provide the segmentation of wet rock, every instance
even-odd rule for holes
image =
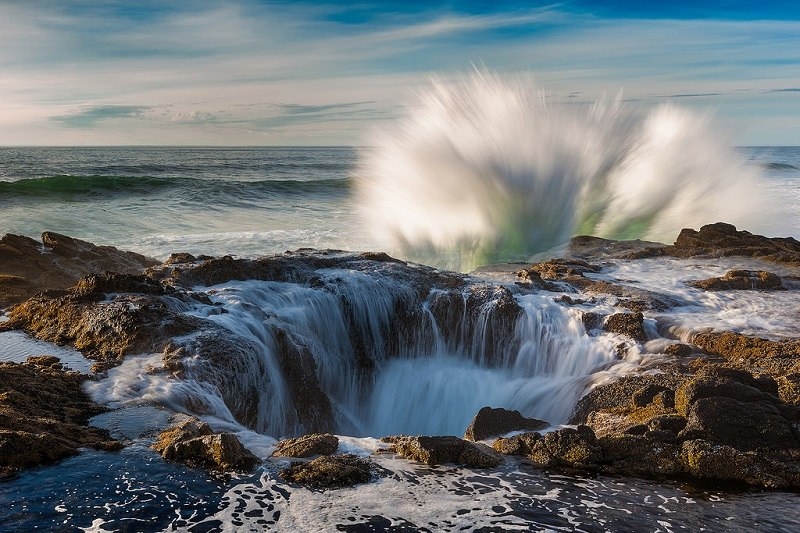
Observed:
[[[671,476],[683,473],[683,466],[679,460],[681,448],[674,439],[663,440],[659,438],[660,434],[651,432],[641,435],[634,435],[630,434],[606,436],[598,439],[598,444],[602,451],[605,472],[644,476]]]
[[[636,341],[643,343],[648,340],[647,334],[644,329],[643,322],[644,317],[640,311],[635,313],[614,313],[606,318],[603,327],[607,331],[627,336]]]
[[[52,232],[44,232],[41,243],[27,237],[7,233],[0,241],[0,309],[19,302],[47,289],[65,289],[87,274],[111,270],[117,272],[134,274],[139,273],[146,268],[158,264],[156,260],[131,252],[122,251],[110,246],[100,246]]]
[[[492,447],[496,451],[505,455],[509,455],[526,456],[530,454],[534,443],[541,439],[542,435],[537,432],[529,432],[495,440]]]
[[[692,336],[692,343],[710,354],[719,355],[728,359],[752,359],[775,358],[795,359],[800,358],[800,339],[794,339],[777,341],[748,336],[733,332],[703,332]]]
[[[487,406],[480,409],[471,422],[464,435],[464,440],[477,441],[505,434],[514,431],[533,431],[549,426],[547,422],[536,419],[523,417],[519,411],[500,408],[492,408]]]
[[[545,434],[541,439],[536,440],[532,443],[528,457],[533,463],[547,467],[596,468],[602,459],[602,451],[591,428],[585,425],[581,425],[576,428],[565,428]]]
[[[681,258],[696,257],[714,257],[741,256],[756,257],[767,261],[800,263],[800,242],[793,238],[770,238],[744,231],[737,231],[736,227],[730,224],[720,222],[703,226],[698,231],[691,229],[682,229],[674,244],[663,250],[666,254]]]
[[[53,462],[77,454],[80,447],[90,447],[103,450],[115,450],[121,448],[121,444],[110,437],[106,431],[86,425],[90,417],[106,410],[92,402],[81,387],[87,376],[58,369],[57,358],[45,356],[31,358],[31,362],[23,364],[11,363],[0,363],[0,438],[0,478],[13,474],[17,470]]]
[[[59,358],[55,356],[45,355],[39,356],[29,356],[26,360],[26,364],[31,365],[42,367],[50,368],[56,370],[60,370],[64,367],[61,363]]]
[[[293,463],[289,468],[281,470],[279,474],[285,481],[320,489],[337,488],[346,487],[369,482],[372,476],[372,466],[370,462],[351,454],[342,455],[324,455],[310,461]]]
[[[698,439],[683,442],[680,459],[687,473],[698,478],[728,481],[737,481],[768,488],[800,488],[800,467],[798,463],[799,455],[765,455],[750,451],[742,451],[730,446],[713,443]]]
[[[336,436],[329,434],[312,434],[296,438],[288,439],[278,442],[272,455],[278,457],[291,457],[304,458],[316,455],[331,455],[336,453],[339,442]]]
[[[773,273],[761,270],[757,271],[745,270],[733,270],[728,272],[724,276],[689,282],[691,286],[708,291],[733,290],[785,290],[780,277]]]
[[[662,256],[667,245],[650,241],[635,240],[619,241],[590,236],[576,236],[570,240],[567,251],[570,256],[591,261],[617,259],[623,259],[628,260],[652,257]]]
[[[488,468],[497,466],[503,462],[503,457],[484,444],[467,441],[453,436],[414,436],[412,437],[389,437],[384,441],[393,443],[393,451],[402,457],[430,465],[435,465],[445,463],[452,463],[477,468]]]
[[[165,459],[197,467],[226,472],[231,471],[247,472],[251,470],[261,461],[245,448],[233,433],[213,433],[208,425],[196,419],[192,418],[160,434],[153,448],[160,452]]]

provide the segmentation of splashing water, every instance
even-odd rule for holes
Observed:
[[[436,82],[393,128],[378,135],[374,148],[361,153],[356,179],[358,199],[367,220],[381,242],[390,244],[393,253],[428,264],[467,271],[481,265],[527,258],[565,243],[572,235],[585,234],[621,239],[640,238],[670,243],[682,228],[724,221],[759,232],[774,233],[767,215],[767,199],[758,184],[758,170],[743,163],[713,129],[708,116],[672,105],[661,105],[642,113],[624,105],[620,99],[597,102],[591,106],[555,104],[527,78],[478,73],[454,83]]]

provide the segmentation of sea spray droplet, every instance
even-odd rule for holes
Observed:
[[[765,207],[768,201],[758,183],[758,168],[745,165],[714,130],[707,116],[671,105],[660,105],[644,112],[626,105],[619,99],[584,105],[555,103],[526,76],[502,76],[480,71],[453,83],[434,81],[401,121],[377,135],[372,148],[362,151],[356,173],[357,196],[367,223],[392,253],[428,264],[467,271],[484,264],[525,259],[565,243],[574,234],[589,234],[611,238],[637,238],[671,242],[681,229],[724,220],[768,235],[780,229],[771,226]]]

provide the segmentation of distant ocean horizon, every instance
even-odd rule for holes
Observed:
[[[254,256],[304,247],[386,251],[403,254],[390,242],[381,242],[364,216],[370,207],[357,197],[355,189],[359,161],[370,148],[340,147],[215,147],[117,146],[111,147],[0,147],[0,232],[22,234],[36,238],[44,231],[54,231],[100,244],[111,245],[163,259],[172,252],[185,251],[196,254]],[[800,147],[785,146],[777,147],[737,147],[734,152],[758,173],[764,194],[790,209],[789,219],[783,220],[784,231],[773,236],[800,236]],[[425,191],[408,191],[411,196]]]

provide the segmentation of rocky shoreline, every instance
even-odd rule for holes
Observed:
[[[772,341],[729,331],[702,331],[683,342],[665,337],[662,362],[652,369],[592,388],[578,403],[567,427],[543,431],[545,423],[486,406],[461,438],[450,436],[387,436],[385,452],[428,464],[452,463],[490,469],[511,454],[540,467],[629,476],[740,483],[746,486],[800,490],[800,337]],[[495,344],[504,342],[520,310],[509,287],[399,261],[384,254],[299,251],[262,259],[207,258],[176,254],[163,263],[110,247],[101,247],[54,233],[45,233],[40,244],[26,237],[7,235],[0,240],[0,308],[5,308],[8,320],[0,323],[0,330],[19,329],[48,342],[73,345],[95,362],[95,373],[117,366],[130,354],[163,353],[163,366],[151,370],[180,378],[187,371],[183,360],[190,348],[215,365],[214,384],[230,394],[225,399],[239,422],[256,428],[258,414],[253,392],[230,386],[252,347],[220,332],[219,326],[184,312],[193,302],[208,302],[208,296],[194,287],[248,279],[290,282],[312,287],[328,284],[315,273],[319,268],[340,268],[402,277],[418,298],[440,292],[429,311],[445,326],[454,316],[477,316],[488,302],[495,309],[488,324]],[[614,259],[744,257],[762,260],[763,270],[733,269],[723,276],[692,282],[703,291],[797,291],[800,287],[800,242],[790,238],[767,238],[720,223],[681,232],[673,246],[642,242],[616,242],[590,237],[574,238],[565,257],[544,261],[519,270],[515,290],[533,292],[571,287],[570,295],[559,296],[562,306],[584,304],[601,295],[614,295],[618,312],[584,312],[582,318],[587,334],[614,332],[634,345],[653,340],[643,321],[648,313],[663,312],[683,303],[660,291],[592,279],[606,261]],[[56,360],[36,357],[23,364],[0,363],[0,477],[69,456],[85,445],[113,451],[122,445],[100,430],[85,426],[89,417],[103,410],[85,395],[80,384],[89,377],[62,370]],[[368,459],[337,453],[330,403],[319,382],[313,357],[286,334],[278,334],[281,372],[289,378],[297,417],[310,443],[279,443],[275,457],[305,457],[281,472],[286,481],[324,488],[368,481],[378,475]],[[229,433],[215,433],[195,419],[161,436],[155,447],[166,459],[211,469],[248,471],[259,462]],[[401,306],[394,310],[395,335],[379,348],[388,354],[423,323],[419,308]],[[355,341],[361,372],[368,373],[375,363],[370,354],[379,347]],[[194,333],[191,347],[181,340]]]

